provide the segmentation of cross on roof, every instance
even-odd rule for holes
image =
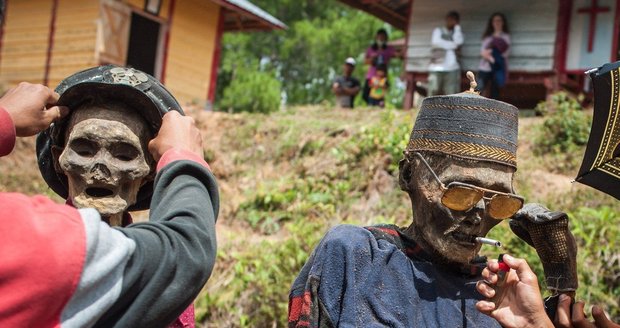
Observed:
[[[579,8],[577,12],[580,14],[589,14],[589,31],[588,48],[588,52],[592,52],[595,35],[597,15],[600,13],[609,12],[611,8],[607,7],[598,7],[598,0],[591,0],[591,6],[587,7]]]

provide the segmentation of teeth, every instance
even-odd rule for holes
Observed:
[[[461,241],[466,242],[472,243],[474,238],[474,237],[471,236],[463,233],[458,232],[454,232],[453,235],[454,239]]]

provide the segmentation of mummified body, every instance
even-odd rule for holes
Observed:
[[[138,191],[145,182],[152,179],[153,165],[154,161],[147,150],[147,142],[153,137],[147,127],[145,120],[135,111],[125,109],[122,103],[112,103],[108,104],[90,104],[82,106],[73,113],[66,130],[65,146],[58,158],[58,167],[68,178],[69,200],[78,208],[91,207],[97,209],[108,223],[114,226],[122,225],[123,214],[131,205],[135,204]]]

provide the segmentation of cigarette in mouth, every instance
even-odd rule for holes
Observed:
[[[476,237],[475,240],[477,242],[483,244],[491,245],[497,247],[501,247],[502,245],[500,241],[488,238],[480,237]]]

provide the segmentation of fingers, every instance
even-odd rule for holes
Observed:
[[[67,115],[69,110],[65,107],[52,107],[46,110],[46,107],[55,105],[59,99],[59,95],[44,85],[22,82],[15,87],[9,90],[0,100],[0,107],[4,108],[11,117],[14,125],[17,136],[24,137],[33,135],[47,128],[53,122]]]
[[[499,279],[499,275],[491,270],[493,269],[488,267],[483,270],[481,275],[484,280],[488,283],[492,285],[495,285]],[[496,265],[498,264],[496,263],[495,263]],[[490,266],[490,261],[489,264]]]
[[[158,140],[159,139],[155,138],[151,140],[150,140],[147,146],[148,149],[151,154],[156,162],[158,162],[160,159],[162,154],[159,153],[158,148]]]
[[[520,281],[527,284],[531,286],[538,286],[538,281],[536,276],[529,266],[527,262],[523,259],[514,258],[506,253],[503,258],[504,263],[506,263],[510,268],[515,270]]]
[[[593,306],[592,311],[592,315],[594,319],[595,325],[595,326],[599,328],[620,328],[620,325],[613,322],[608,318],[602,308],[601,308],[597,306]]]
[[[568,328],[573,327],[571,321],[570,308],[571,298],[563,294],[559,296],[556,314],[555,318],[554,323],[556,327],[564,328]]]
[[[495,303],[488,301],[478,301],[475,306],[477,310],[489,316],[492,316],[492,311],[494,311],[496,307]]]
[[[55,105],[58,101],[60,97],[61,96],[57,93],[48,88],[49,94],[46,103],[50,105]]]
[[[477,282],[476,287],[477,291],[486,298],[489,299],[494,297],[496,293],[494,288],[490,285],[490,282],[482,280]]]
[[[176,149],[189,151],[201,156],[203,155],[202,142],[202,138],[193,118],[186,116],[182,116],[178,111],[171,111],[164,115],[162,120],[162,124],[157,136],[149,143],[148,147],[155,160],[159,160],[167,150],[175,148]]]
[[[572,314],[571,318],[573,322],[580,322],[584,320],[586,320],[585,317],[584,309],[585,303],[581,301],[575,303],[572,307]],[[565,295],[561,295],[560,300],[560,304],[557,306],[559,307],[562,302],[565,303],[570,303],[570,301],[565,301],[562,297]]]

